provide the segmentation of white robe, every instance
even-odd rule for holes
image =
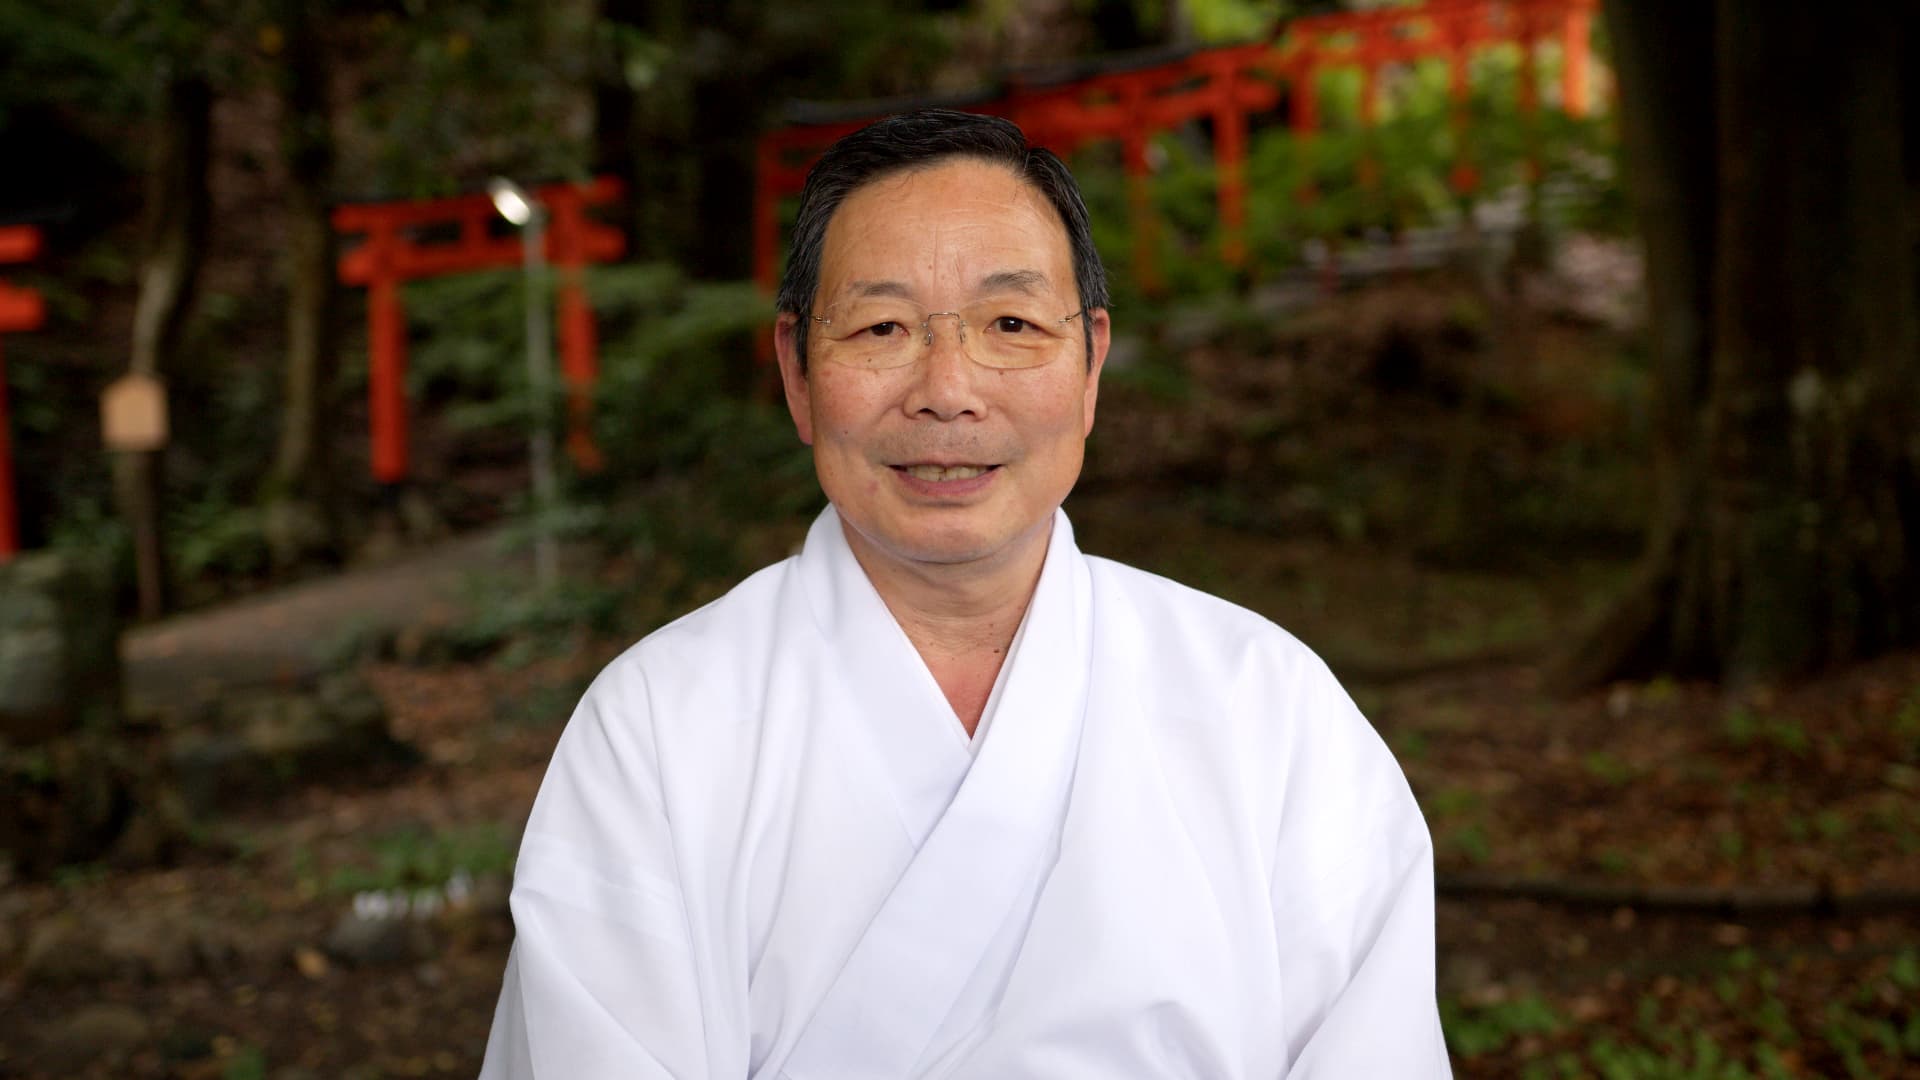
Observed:
[[[560,740],[523,838],[510,901],[517,931],[481,1076],[485,1080],[909,1080],[1421,1078],[1449,1075],[1435,1006],[1431,848],[1425,826],[1397,764],[1320,660],[1259,615],[1140,571],[1078,552],[1064,513],[1056,515],[1043,572],[974,748],[924,664],[863,573],[831,508],[814,525],[801,554],[757,573],[721,599],[646,638],[610,665],[588,691]]]

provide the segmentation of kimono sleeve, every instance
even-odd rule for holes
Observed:
[[[516,933],[480,1077],[484,1080],[646,1080],[707,1076],[705,1041],[696,966],[661,788],[645,675],[631,654],[614,663],[590,688],[562,735],[529,819],[515,868],[511,905]]]
[[[1293,726],[1295,739],[1284,802],[1272,897],[1283,966],[1284,1015],[1291,1080],[1322,1080],[1376,1076],[1420,1080],[1451,1075],[1435,997],[1434,885],[1431,844],[1426,826],[1396,760],[1324,666],[1315,658]]]

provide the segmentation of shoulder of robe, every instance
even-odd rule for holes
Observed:
[[[1257,612],[1151,572],[1090,555],[1097,615],[1102,631],[1121,623],[1131,630],[1159,668],[1182,662],[1220,670],[1209,673],[1221,675],[1245,671],[1250,666],[1274,674],[1316,674],[1325,667],[1315,653],[1282,627]]]
[[[642,682],[654,698],[678,688],[738,687],[747,681],[742,677],[762,662],[780,634],[792,626],[779,618],[784,588],[793,578],[794,558],[758,570],[722,596],[652,632],[611,661],[595,680],[594,694],[624,696]]]

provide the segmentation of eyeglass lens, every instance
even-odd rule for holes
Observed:
[[[895,298],[869,298],[835,304],[818,317],[822,356],[836,362],[871,368],[904,366],[915,361],[941,329],[938,324],[951,322],[966,354],[977,363],[996,368],[1035,367],[1049,362],[1072,341],[1072,321],[1076,313],[1060,315],[1057,301],[1020,295],[979,301],[957,311],[931,311],[914,302]]]

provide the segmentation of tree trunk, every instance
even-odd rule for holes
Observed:
[[[1719,21],[1721,185],[1711,400],[1707,422],[1709,482],[1701,502],[1711,557],[1693,594],[1718,667],[1736,676],[1849,660],[1914,638],[1920,627],[1920,451],[1913,424],[1917,397],[1913,257],[1903,170],[1898,13],[1892,5],[1750,7],[1722,0]]]
[[[328,204],[335,158],[327,91],[324,43],[317,31],[313,0],[282,0],[279,11],[285,38],[282,92],[281,143],[288,174],[289,229],[286,270],[288,277],[287,348],[279,440],[264,494],[267,541],[276,563],[286,567],[311,553],[337,551],[340,539],[337,494],[332,480],[327,433],[328,395],[337,355],[334,337],[337,294],[334,282],[335,249]]]
[[[1705,402],[1709,355],[1717,173],[1713,8],[1707,3],[1668,5],[1642,0],[1613,0],[1602,7],[1619,80],[1619,108],[1626,183],[1644,248],[1649,366],[1651,370],[1655,499],[1647,548],[1639,573],[1603,620],[1555,660],[1549,681],[1570,689],[1660,668],[1675,641],[1694,634],[1674,627],[1670,602],[1682,566],[1702,554],[1685,518],[1699,488],[1698,419]]]
[[[132,333],[130,371],[158,378],[171,369],[194,295],[205,246],[210,209],[207,176],[210,151],[212,93],[207,83],[196,75],[169,75],[156,110],[158,115],[148,167],[143,244],[137,274],[138,285]],[[145,618],[160,615],[168,606],[168,576],[161,518],[161,453],[122,452],[114,456],[115,489],[133,534],[141,584],[140,609]]]
[[[1607,8],[1617,56],[1632,193],[1646,238],[1659,491],[1646,561],[1633,589],[1553,673],[1564,687],[1666,671],[1738,680],[1849,660],[1920,637],[1920,381],[1916,378],[1915,259],[1903,155],[1899,13],[1869,4],[1753,7],[1723,0],[1713,12],[1627,0]],[[1695,43],[1709,20],[1711,46]]]
[[[627,194],[621,224],[629,253],[639,252],[645,232],[641,217],[639,158],[636,147],[638,95],[628,72],[629,63],[642,59],[630,55],[631,43],[626,39],[645,20],[649,5],[642,0],[600,0],[593,46],[592,80],[593,122],[592,172],[596,176],[612,176],[621,181]],[[650,148],[649,158],[659,152]]]

